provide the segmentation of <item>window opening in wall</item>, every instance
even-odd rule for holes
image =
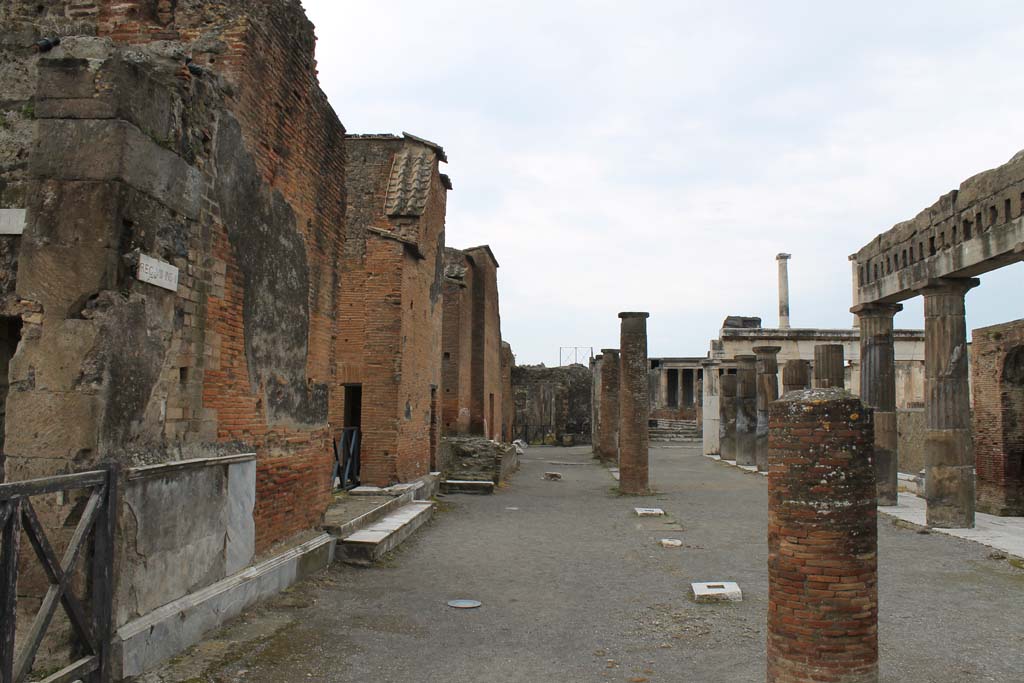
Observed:
[[[936,251],[936,241],[934,235],[929,238],[929,245],[930,255],[935,255]]]
[[[876,262],[874,265],[874,280],[877,280],[879,276],[878,268],[878,264]]]
[[[908,263],[908,258],[907,251],[905,248],[902,252],[902,265],[904,268],[907,267]]]
[[[975,215],[975,220],[974,224],[979,232],[979,233],[984,231],[984,229],[981,212],[977,212]]]
[[[675,369],[669,369],[667,372],[667,387],[666,391],[667,395],[667,403],[668,407],[678,407],[679,381],[679,370]]]
[[[487,431],[490,432],[489,438],[493,438],[497,437],[495,427],[495,398],[492,392],[489,396],[489,421]]]
[[[1011,200],[1008,198],[1004,200],[1004,222],[1009,222],[1011,219]]]
[[[952,235],[951,239],[954,244],[958,242],[958,229],[956,223],[953,223],[951,230],[952,230]]]
[[[938,245],[940,249],[944,248],[947,246],[944,232],[940,232],[938,239]]]
[[[925,257],[924,247],[924,243],[923,242],[919,242],[918,256],[918,260],[923,260]]]
[[[973,233],[972,228],[971,222],[968,220],[963,220],[963,233],[964,239],[971,239]]]
[[[0,482],[4,481],[4,468],[5,454],[3,446],[5,437],[6,415],[6,402],[9,392],[9,366],[20,340],[22,321],[20,317],[0,317]]]
[[[994,205],[989,207],[989,225],[992,226],[996,225],[998,221],[998,213],[997,209]]]
[[[886,272],[887,274],[892,272],[892,267],[891,260],[889,256],[886,256]]]

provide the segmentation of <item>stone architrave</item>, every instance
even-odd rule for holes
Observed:
[[[703,418],[702,431],[703,453],[707,455],[715,455],[720,453],[720,381],[719,372],[720,362],[716,360],[706,360],[701,363],[703,369],[702,392],[702,414]]]
[[[971,429],[965,308],[965,293],[980,283],[976,278],[964,279],[942,279],[931,282],[921,290],[924,300],[925,322],[925,386],[927,431],[925,439],[925,477],[926,521],[929,526],[943,528],[973,528],[975,521],[975,468]]]
[[[821,680],[836,683],[878,683],[877,515],[874,471],[870,455],[874,447],[871,409],[842,389],[813,389],[789,393],[770,406],[768,497],[768,593],[767,682],[772,683],[810,683]],[[821,430],[823,422],[832,426]]]
[[[624,312],[619,314],[621,320],[619,422],[619,456],[620,492],[627,494],[644,494],[648,492],[648,464],[650,399],[646,323],[649,313],[643,312]]]
[[[756,466],[757,393],[756,355],[739,355],[735,358],[737,363],[736,384],[736,433],[735,444],[737,465],[746,466]]]
[[[809,360],[794,359],[786,361],[783,367],[783,393],[810,388],[811,384],[810,368],[810,364]]]
[[[606,462],[618,462],[619,397],[620,393],[620,361],[618,349],[602,349],[601,379],[599,412],[599,437],[597,452],[600,458]]]
[[[857,315],[859,321],[861,370],[860,375],[860,399],[874,409],[875,459],[878,505],[889,506],[898,505],[898,449],[893,318],[903,307],[898,304],[875,303],[855,306],[850,310]]]
[[[752,348],[756,355],[757,389],[756,405],[757,413],[757,422],[755,432],[755,460],[758,471],[767,471],[768,462],[767,458],[768,436],[768,408],[771,403],[778,399],[778,370],[777,355],[782,348],[778,346],[760,346]]]
[[[822,344],[814,346],[814,379],[813,384],[814,388],[845,388],[844,348],[842,344]]]

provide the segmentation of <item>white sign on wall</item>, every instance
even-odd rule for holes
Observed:
[[[144,254],[139,254],[138,280],[175,292],[178,286],[179,269],[171,264],[155,259]]]
[[[0,208],[0,235],[19,235],[23,234],[25,224],[26,210],[22,208]]]

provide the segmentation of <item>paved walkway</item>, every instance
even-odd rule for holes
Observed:
[[[653,449],[651,470],[658,495],[636,499],[617,495],[609,472],[591,461],[588,449],[530,448],[512,485],[491,496],[448,496],[435,520],[379,567],[361,570],[338,566],[229,626],[160,672],[146,677],[145,683],[253,681],[527,683],[539,681],[580,682],[763,682],[766,601],[766,479],[709,461],[694,448]],[[899,527],[880,520],[880,629],[883,681],[931,683],[1022,680],[1024,658],[1024,572],[1003,560],[990,559],[990,549],[961,539]],[[742,604],[696,605],[687,596],[690,581],[737,580],[745,593]],[[664,507],[671,519],[637,519],[631,510],[637,505]],[[452,598],[478,598],[485,606],[461,612],[444,606]],[[663,549],[656,544],[663,536],[683,539],[682,549]],[[544,481],[543,471],[561,471],[563,481]]]

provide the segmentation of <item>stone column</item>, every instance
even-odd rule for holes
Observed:
[[[814,388],[845,388],[844,348],[842,344],[824,344],[815,346],[814,373]]]
[[[736,461],[736,418],[737,412],[736,407],[737,403],[736,392],[737,383],[735,374],[723,374],[720,378],[719,384],[720,392],[720,455],[723,460]]]
[[[598,456],[605,462],[618,462],[618,438],[620,397],[620,361],[618,349],[602,349],[601,381],[600,396],[599,438],[597,452]]]
[[[718,360],[705,360],[701,362],[703,370],[703,389],[702,412],[703,418],[702,431],[703,453],[707,455],[720,454],[720,386],[719,370],[720,364]]]
[[[783,392],[786,393],[796,390],[802,390],[810,387],[810,361],[797,359],[795,360],[787,360],[783,368]]]
[[[929,526],[944,528],[972,528],[975,520],[975,477],[970,415],[964,296],[967,291],[979,284],[978,279],[936,280],[923,289],[925,318],[925,389],[927,430],[925,440],[925,496],[927,504],[926,520]]]
[[[648,425],[650,409],[649,402],[648,367],[646,322],[649,312],[624,312],[619,314],[621,320],[620,365],[621,370],[619,403],[620,413],[619,440],[619,456],[620,492],[627,494],[644,494],[648,492],[648,450],[649,444]]]
[[[841,389],[814,389],[789,393],[770,407],[768,499],[768,601],[767,679],[768,683],[878,683],[877,529],[874,470],[870,458],[874,445],[871,409]],[[830,430],[819,428],[824,421],[832,425]]]
[[[791,257],[791,254],[781,253],[777,255],[778,269],[779,322],[779,329],[790,329],[790,324],[789,293],[788,274],[788,261]]]
[[[874,409],[875,465],[878,500],[879,505],[887,506],[898,505],[898,461],[897,450],[898,442],[897,425],[893,318],[903,307],[898,304],[873,303],[854,306],[851,310],[858,316],[860,332],[860,399]]]
[[[737,465],[748,466],[756,466],[757,391],[756,355],[739,355],[735,357],[737,363],[736,386],[736,433],[735,444]]]
[[[769,418],[768,413],[769,405],[779,398],[778,385],[778,370],[777,355],[781,348],[777,346],[759,346],[752,348],[756,355],[757,387],[756,407],[757,411],[757,420],[755,434],[755,460],[758,471],[767,471],[768,463],[768,440]]]

